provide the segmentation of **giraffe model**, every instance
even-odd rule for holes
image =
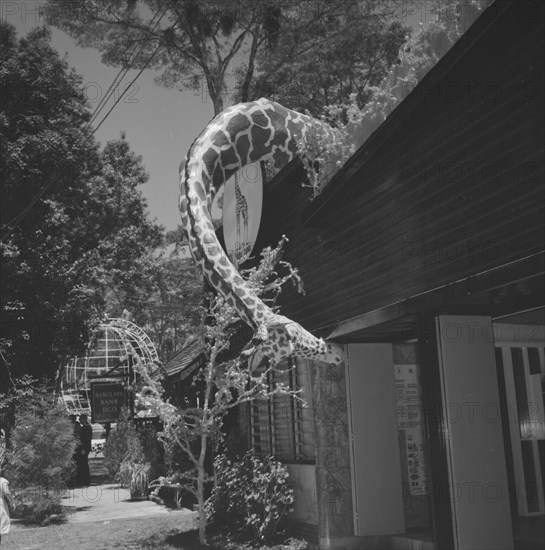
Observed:
[[[296,157],[297,141],[311,128],[319,132],[331,131],[329,126],[312,118],[265,99],[232,106],[215,117],[193,143],[185,159],[180,166],[180,192],[179,207],[183,226],[187,235],[192,255],[211,284],[239,314],[243,320],[255,331],[252,351],[267,356],[272,363],[276,364],[290,356],[312,359],[338,364],[344,360],[341,346],[317,338],[297,323],[284,316],[274,313],[252,290],[238,272],[225,253],[216,236],[209,212],[215,193],[228,178],[248,163],[262,161],[272,162],[277,170]]]

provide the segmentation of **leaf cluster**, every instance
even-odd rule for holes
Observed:
[[[39,385],[35,381],[26,377],[16,383],[15,389],[3,397],[3,413],[7,411],[7,416],[14,421],[10,426],[9,443],[3,475],[9,479],[16,499],[18,514],[24,517],[25,521],[40,522],[51,514],[61,512],[61,499],[62,493],[75,468],[72,458],[77,442],[69,419],[64,408],[56,401],[50,387]]]
[[[353,154],[382,123],[401,101],[406,97],[453,44],[457,41],[477,14],[488,4],[488,0],[467,2],[459,0],[436,1],[430,3],[430,8],[437,18],[423,26],[405,41],[393,40],[390,45],[399,49],[397,62],[391,63],[388,69],[376,74],[382,79],[368,80],[365,90],[367,95],[364,102],[357,89],[347,96],[335,98],[325,107],[321,119],[333,125],[334,131],[325,133],[309,132],[298,144],[299,153],[304,161],[310,186],[313,188],[314,197],[320,194],[335,174]],[[464,10],[473,10],[473,19],[468,13]],[[398,39],[402,38],[400,33]]]
[[[244,403],[260,398],[268,398],[277,394],[298,396],[298,392],[280,384],[270,390],[268,383],[268,374],[276,367],[271,365],[260,366],[258,360],[248,365],[245,358],[226,360],[221,357],[229,348],[236,324],[239,319],[237,312],[226,303],[222,296],[210,295],[209,323],[205,326],[206,338],[204,344],[207,356],[206,364],[192,380],[199,400],[183,408],[179,408],[169,401],[159,378],[154,373],[150,365],[145,365],[135,356],[135,368],[141,377],[142,385],[137,395],[137,406],[160,418],[163,425],[163,431],[158,434],[168,455],[173,456],[181,451],[185,459],[184,469],[175,473],[178,484],[198,497],[202,488],[196,482],[200,475],[205,484],[213,481],[204,470],[205,459],[209,450],[217,450],[226,435],[222,430],[224,418],[229,411]],[[260,295],[267,295],[271,306],[284,285],[290,281],[300,287],[301,283],[297,272],[289,263],[281,261],[282,248],[287,239],[283,238],[276,248],[269,247],[263,250],[261,260],[256,267],[245,271],[245,275],[251,287]]]
[[[247,452],[238,463],[232,463],[223,455],[218,455],[213,462],[216,480],[210,496],[206,503],[206,512],[214,529],[238,541],[245,540],[252,540],[263,543],[269,543],[279,539],[282,535],[287,513],[291,511],[294,500],[294,491],[288,484],[288,471],[286,467],[271,457],[261,459]]]
[[[345,102],[354,93],[361,108],[370,98],[369,87],[379,83],[392,65],[398,61],[398,52],[411,30],[400,21],[399,7],[390,2],[351,0],[319,0],[298,2],[282,9],[279,21],[281,36],[274,48],[262,48],[257,52],[254,77],[245,94],[239,80],[237,100],[250,100],[267,97],[298,111],[307,112],[318,118],[328,104]]]
[[[15,427],[11,435],[11,446],[7,459],[8,465],[7,470],[14,487],[22,489],[38,486],[51,491],[59,491],[63,488],[73,472],[72,456],[76,446],[71,423],[64,409],[59,405],[53,406],[49,403],[35,403],[25,409],[17,411]]]
[[[98,48],[105,63],[116,66],[138,68],[149,65],[159,71],[157,81],[164,86],[197,91],[211,98],[215,115],[222,111],[226,102],[248,101],[263,96],[274,98],[290,107],[318,111],[329,102],[346,100],[350,93],[358,93],[362,102],[366,99],[366,86],[378,81],[397,56],[398,48],[408,30],[399,21],[399,3],[388,0],[175,0],[167,4],[154,0],[127,3],[114,0],[82,0],[68,10],[63,0],[48,0],[44,12],[48,21],[74,37],[79,45]],[[158,46],[158,54],[151,57]]]
[[[50,33],[46,28],[35,29],[19,40],[13,27],[6,23],[0,23],[3,46],[0,61],[2,108],[0,115],[1,176],[2,262],[3,368],[8,368],[15,378],[27,373],[40,376],[54,373],[68,355],[82,353],[91,332],[103,315],[109,291],[133,295],[141,284],[146,270],[140,270],[140,263],[161,241],[161,228],[151,221],[140,188],[148,179],[140,157],[132,152],[124,135],[108,144],[101,150],[93,138],[88,124],[90,115],[81,80],[49,45]]]
[[[160,360],[165,363],[185,342],[201,335],[203,284],[202,274],[191,259],[180,255],[177,250],[169,251],[172,246],[162,246],[140,261],[137,277],[126,290],[118,284],[108,295],[108,314],[113,317],[121,316],[124,310],[130,312],[132,321],[144,329],[156,346]]]

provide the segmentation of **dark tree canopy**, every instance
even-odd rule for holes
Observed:
[[[395,13],[389,2],[379,2],[344,0],[296,2],[293,7],[281,10],[279,18],[279,27],[282,31],[281,37],[272,48],[261,48],[256,57],[253,79],[247,85],[242,76],[245,66],[238,70],[239,77],[236,100],[253,100],[262,97],[268,97],[299,111],[309,111],[316,116],[322,115],[325,105],[347,103],[350,95],[355,94],[358,105],[362,108],[371,96],[369,87],[379,85],[393,63],[397,63],[399,49],[410,33],[410,29],[394,18]]]
[[[398,48],[408,29],[399,23],[392,23],[399,12],[399,2],[388,0],[175,0],[168,2],[153,0],[130,1],[108,0],[83,0],[67,4],[62,0],[47,0],[44,12],[48,21],[74,37],[79,45],[96,47],[101,53],[103,61],[110,65],[122,67],[151,67],[161,71],[157,79],[162,85],[179,89],[203,89],[212,99],[215,114],[222,111],[226,102],[248,101],[262,95],[272,96],[291,107],[308,106],[316,110],[329,101],[343,100],[351,93],[358,93],[363,102],[366,96],[365,86],[378,80],[397,56]]]
[[[28,373],[37,377],[52,376],[67,356],[82,351],[88,339],[89,331],[102,316],[106,306],[107,289],[122,286],[128,288],[138,283],[139,261],[161,242],[161,230],[150,218],[139,188],[148,179],[139,157],[132,153],[124,136],[106,145],[102,151],[92,137],[88,123],[90,114],[82,88],[82,80],[51,47],[49,31],[44,28],[34,30],[19,40],[12,25],[0,23],[0,65],[2,109],[0,113],[2,261],[2,321],[0,371],[4,382],[8,369],[13,377]]]

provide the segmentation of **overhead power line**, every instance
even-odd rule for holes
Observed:
[[[162,46],[160,42],[146,62],[145,64],[135,77],[123,91],[106,114],[99,123],[93,130],[92,135],[94,135],[115,107],[123,97],[132,85],[136,81],[151,62]]]
[[[109,87],[105,95],[100,100],[98,104],[95,108],[87,127],[91,126],[105,106],[106,104],[130,69],[130,67],[134,62],[142,50],[144,46],[138,43],[133,46],[133,50],[128,56],[127,66],[120,69],[114,80]],[[150,21],[146,32],[154,31],[166,13],[165,9],[162,14],[156,22],[154,23],[155,18],[159,15],[159,8]],[[156,54],[155,53],[152,53],[152,57]],[[153,29],[151,27],[153,23]]]

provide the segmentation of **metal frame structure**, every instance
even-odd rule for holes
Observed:
[[[151,363],[159,360],[156,348],[145,331],[130,321],[122,318],[106,318],[94,332],[84,357],[73,357],[64,368],[61,389],[62,399],[67,410],[71,414],[91,414],[91,405],[90,401],[91,383],[102,382],[113,382],[121,383],[128,389],[136,380],[130,357],[132,349],[146,363]]]

